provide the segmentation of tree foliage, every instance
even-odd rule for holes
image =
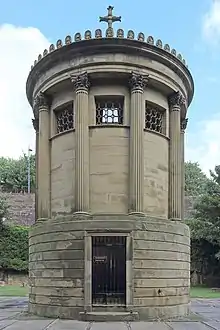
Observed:
[[[201,169],[198,163],[199,162],[186,162],[185,165],[185,194],[188,196],[198,196],[204,194],[206,191],[207,184],[208,184],[210,180],[209,179],[206,175]]]
[[[205,276],[220,276],[220,260],[219,262],[220,254],[220,166],[216,166],[214,171],[210,171],[210,177],[205,184],[205,179],[203,180],[204,184],[200,191],[200,195],[195,206],[194,218],[187,221],[191,231],[191,269],[193,269]],[[198,176],[198,186],[199,184],[201,176]],[[218,284],[220,286],[220,278]]]
[[[12,192],[21,192],[27,191],[28,181],[28,157],[24,152],[23,156],[18,159],[0,157],[0,184],[3,191]],[[35,189],[35,156],[30,154],[30,166],[31,190],[34,191]]]
[[[195,219],[192,220],[191,229],[191,233],[192,237],[197,238],[195,239],[201,238],[205,239],[210,242],[214,244],[220,244],[220,166],[216,166],[215,171],[211,172],[212,179],[207,184],[205,193],[201,196],[195,206]]]
[[[26,227],[4,226],[0,233],[0,266],[3,270],[7,270],[28,271],[28,228]]]

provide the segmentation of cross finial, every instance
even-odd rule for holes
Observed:
[[[113,16],[112,12],[114,8],[113,6],[110,6],[106,9],[108,10],[108,14],[107,16],[99,17],[99,21],[102,22],[107,22],[108,24],[108,28],[112,28],[112,23],[117,22],[121,22],[121,16]]]

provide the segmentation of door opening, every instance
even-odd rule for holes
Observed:
[[[102,305],[126,305],[126,236],[93,236],[92,239],[92,304],[95,305],[97,304]]]

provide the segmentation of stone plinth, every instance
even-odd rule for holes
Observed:
[[[130,243],[133,247],[132,252],[133,267],[131,267],[132,274],[127,274],[133,278],[133,286],[129,288],[132,297],[131,306],[126,307],[122,310],[138,312],[138,318],[143,319],[163,317],[174,317],[188,314],[189,300],[190,245],[189,228],[181,222],[173,222],[143,217],[123,216],[118,215],[113,217],[108,216],[72,218],[71,216],[45,222],[34,225],[30,231],[30,278],[31,282],[29,311],[35,314],[51,317],[73,318],[77,320],[84,311],[85,299],[85,290],[89,290],[87,282],[87,288],[84,283],[85,265],[85,233],[101,231],[106,234],[107,227],[118,233],[132,233],[132,239]],[[111,311],[112,307],[107,310]]]

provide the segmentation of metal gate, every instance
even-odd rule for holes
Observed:
[[[97,236],[92,238],[92,304],[119,305],[125,305],[126,301],[126,236]]]

